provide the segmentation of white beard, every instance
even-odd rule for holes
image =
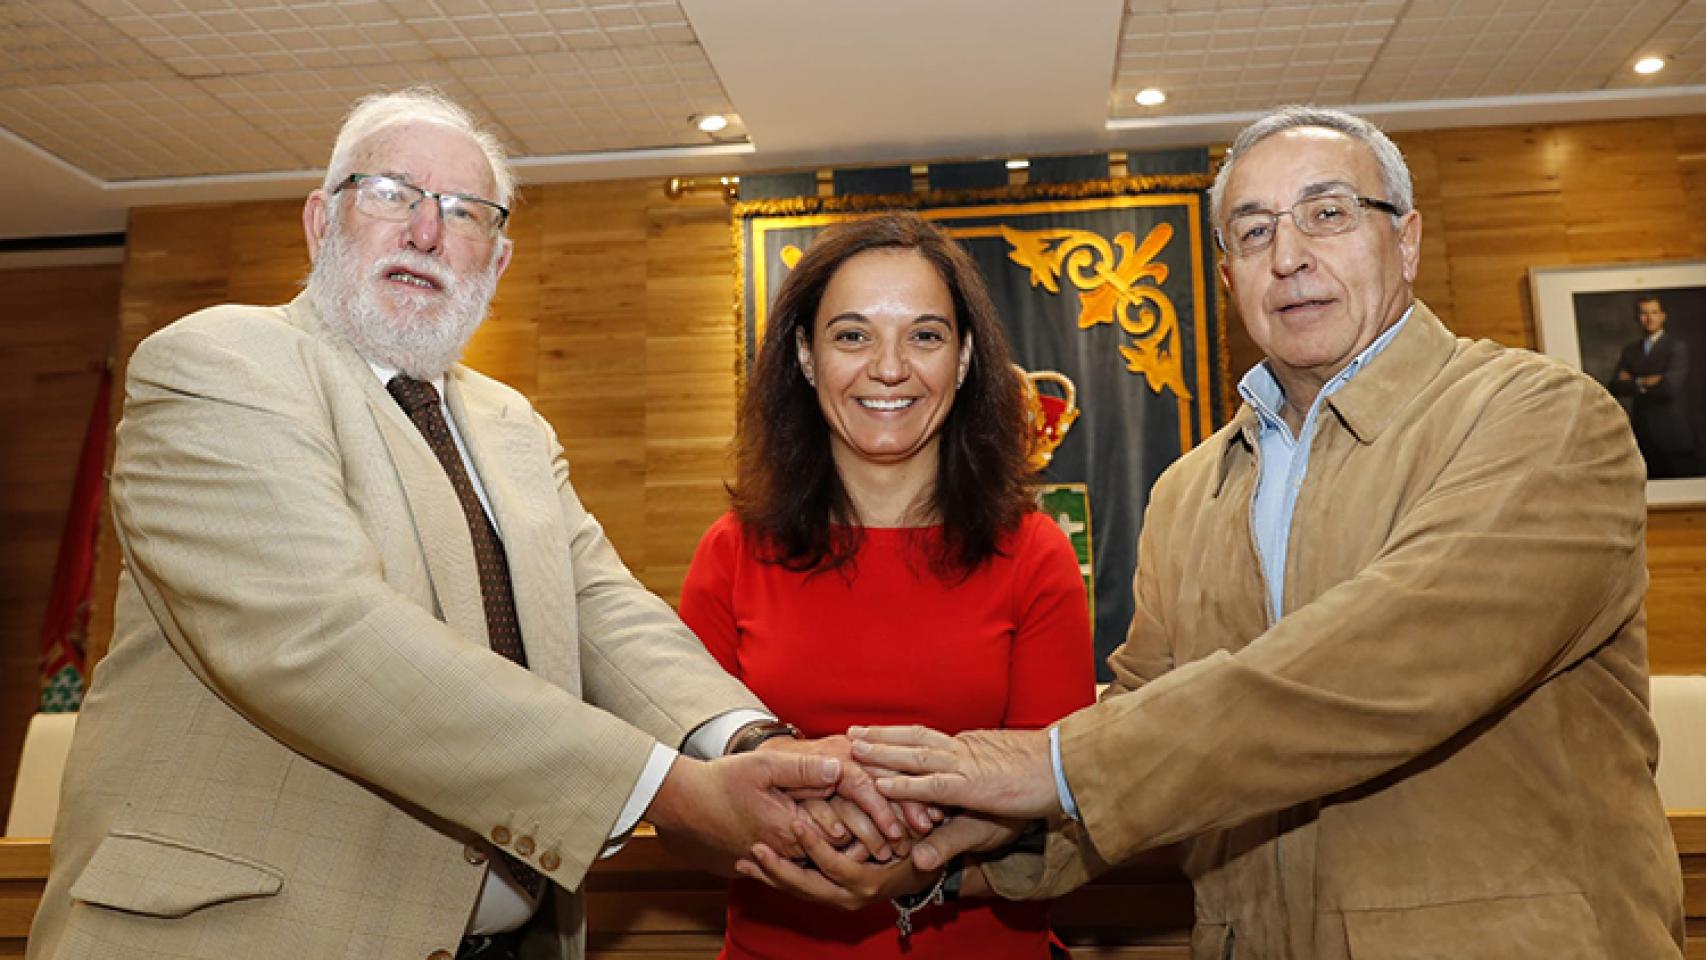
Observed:
[[[365,268],[357,261],[347,237],[335,221],[328,224],[326,237],[313,264],[305,290],[329,329],[346,339],[365,359],[418,379],[431,380],[445,373],[460,358],[462,351],[485,316],[498,281],[496,252],[485,268],[472,276],[459,276],[446,269],[442,261],[412,249],[400,250]],[[377,286],[389,272],[401,267],[436,279],[441,290],[413,292],[392,283],[394,307],[381,303]]]

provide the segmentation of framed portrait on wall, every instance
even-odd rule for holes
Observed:
[[[1626,412],[1648,468],[1647,502],[1653,506],[1706,506],[1706,260],[1579,267],[1531,268],[1529,276],[1540,349],[1583,370],[1610,391]]]

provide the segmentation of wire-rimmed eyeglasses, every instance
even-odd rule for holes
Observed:
[[[1232,217],[1225,230],[1216,229],[1215,237],[1222,250],[1236,258],[1260,252],[1271,246],[1277,233],[1279,217],[1288,213],[1300,233],[1313,238],[1346,234],[1358,228],[1365,217],[1364,208],[1376,210],[1392,216],[1401,216],[1403,211],[1389,201],[1349,194],[1331,193],[1307,198],[1282,211],[1246,210]]]
[[[388,175],[352,173],[331,191],[334,195],[348,187],[354,188],[357,209],[377,219],[396,222],[407,221],[421,202],[430,197],[438,208],[444,228],[448,231],[471,239],[490,240],[497,236],[506,222],[509,209],[494,202],[470,195],[439,193],[425,189]]]

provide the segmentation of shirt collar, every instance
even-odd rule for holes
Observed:
[[[1363,365],[1379,360],[1380,370],[1377,374],[1347,382],[1327,401],[1359,443],[1371,443],[1392,423],[1407,401],[1433,379],[1457,351],[1459,341],[1420,300],[1416,300],[1402,323],[1393,327],[1392,336],[1378,358],[1370,352]],[[1224,434],[1224,445],[1219,452],[1219,472],[1215,486],[1217,496],[1230,470],[1234,450],[1241,443],[1254,450],[1262,420],[1249,401],[1238,409]],[[1279,393],[1276,383],[1273,394]]]
[[[393,378],[399,375],[399,371],[394,368],[363,358],[373,373],[379,380],[382,386],[387,386]],[[442,374],[429,381],[439,393],[440,403],[444,403],[444,390],[445,378]]]
[[[1251,368],[1238,384],[1238,392],[1254,412],[1262,430],[1277,429],[1290,431],[1279,413],[1285,402],[1284,392],[1273,372],[1269,361],[1265,360]],[[1415,310],[1413,301],[1397,322],[1384,331],[1326,383],[1318,394],[1311,409],[1306,412],[1306,422],[1325,400],[1347,384],[1376,356],[1392,342]]]

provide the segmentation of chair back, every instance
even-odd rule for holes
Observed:
[[[61,780],[77,719],[75,712],[35,713],[29,724],[22,750],[4,835],[8,837],[51,837],[59,803]]]

